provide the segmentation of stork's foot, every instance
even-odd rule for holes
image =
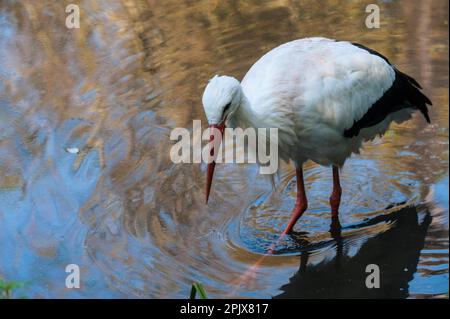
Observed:
[[[340,187],[338,189],[334,189],[332,195],[331,195],[329,200],[330,202],[331,212],[333,216],[338,215],[342,191]]]
[[[336,214],[337,215],[332,215],[330,227],[330,233],[333,239],[334,238],[339,238],[341,235],[341,226],[338,215]]]
[[[307,209],[307,205],[306,201],[301,203],[296,203],[296,205],[292,213],[291,219],[283,232],[282,235],[285,235],[291,233],[293,228],[295,225],[297,221],[303,214],[306,210]]]
[[[337,166],[333,166],[333,190],[331,195],[329,199],[331,210],[333,216],[337,216],[340,204],[341,197],[342,191],[340,184],[339,174],[339,170]]]
[[[304,184],[302,167],[296,169],[297,185],[297,197],[295,206],[292,212],[291,218],[288,224],[282,234],[283,235],[290,233],[297,221],[302,215],[307,208],[307,201]]]

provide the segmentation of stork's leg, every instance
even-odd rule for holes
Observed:
[[[282,234],[284,235],[290,233],[297,221],[302,215],[307,208],[307,201],[304,184],[302,165],[296,169],[297,183],[297,194],[296,203],[294,209],[293,209],[291,218],[286,228]]]
[[[337,166],[333,165],[333,189],[332,193],[330,197],[330,203],[332,215],[337,215],[340,203],[341,196],[342,190],[340,184],[339,174],[339,170]]]

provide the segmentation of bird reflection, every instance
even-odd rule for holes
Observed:
[[[330,229],[330,233],[335,242],[336,254],[331,260],[327,259],[316,265],[308,263],[311,252],[306,251],[301,254],[299,271],[286,284],[281,287],[283,293],[273,298],[408,298],[408,282],[412,280],[417,268],[420,252],[424,245],[424,240],[432,218],[426,209],[415,207],[407,207],[386,215],[378,216],[357,227],[365,227],[383,222],[391,225],[389,229],[370,238],[365,238],[365,241],[355,253],[355,240],[350,236],[342,236],[340,223],[338,217],[333,218]],[[368,264],[375,264],[379,266],[380,272],[380,288],[366,288],[366,278],[371,274],[365,272]],[[349,229],[355,227],[348,227],[343,230]]]

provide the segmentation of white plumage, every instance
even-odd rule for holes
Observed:
[[[223,123],[232,127],[279,128],[279,155],[286,160],[291,160],[299,167],[308,159],[322,165],[342,166],[352,152],[358,152],[363,142],[385,132],[392,121],[400,122],[409,118],[414,108],[419,108],[428,120],[426,104],[432,104],[417,88],[421,88],[415,80],[395,69],[385,57],[363,46],[344,41],[337,41],[324,38],[306,38],[286,43],[272,50],[260,58],[250,69],[241,82],[229,76],[216,76],[210,80],[204,92],[203,103],[209,125]],[[352,129],[350,134],[345,131]]]

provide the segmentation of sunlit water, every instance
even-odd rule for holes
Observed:
[[[194,281],[203,283],[209,297],[352,297],[419,298],[448,297],[448,1],[382,1],[381,29],[367,29],[364,24],[366,2],[362,1],[278,1],[107,1],[75,1],[81,8],[81,29],[66,29],[63,1],[0,1],[0,277],[28,283],[15,296],[77,298],[81,297],[186,298]],[[384,137],[368,144],[364,151],[348,160],[342,172],[343,195],[339,222],[331,220],[328,203],[331,186],[331,170],[309,162],[304,172],[310,207],[295,228],[294,235],[278,240],[295,201],[295,174],[291,165],[284,165],[273,190],[269,180],[259,175],[254,165],[217,165],[210,204],[204,205],[204,164],[173,164],[169,158],[171,128],[192,126],[192,119],[205,121],[200,98],[207,80],[217,72],[241,78],[261,54],[288,40],[317,35],[355,41],[374,48],[420,82],[433,102],[430,126],[419,116],[389,131]],[[381,289],[369,290],[364,285],[367,264],[378,264],[381,270]],[[65,266],[74,263],[81,267],[81,289],[65,288]],[[276,242],[272,256],[264,254]]]

